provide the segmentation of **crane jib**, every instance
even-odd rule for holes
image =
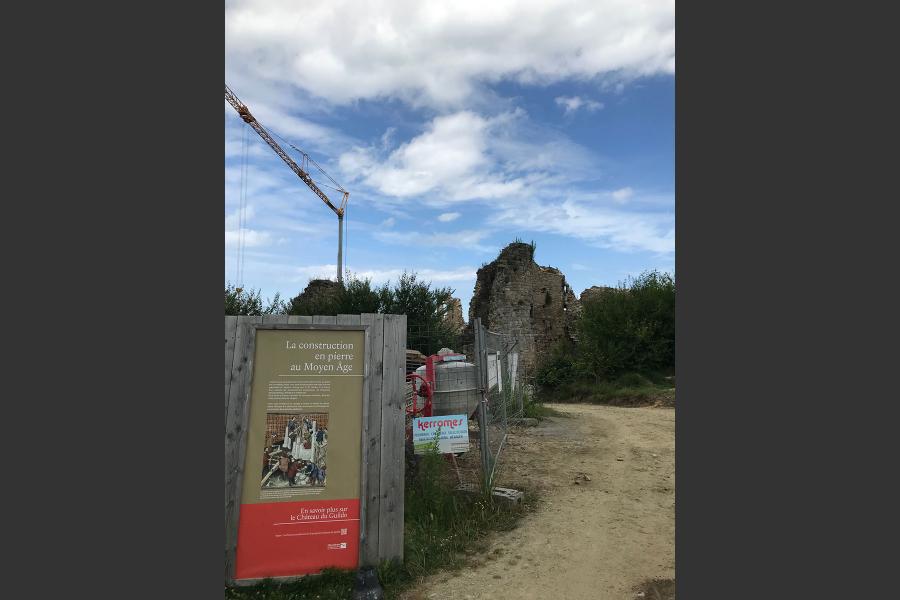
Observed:
[[[329,176],[325,173],[338,187],[343,196],[340,208],[336,207],[322,190],[317,186],[309,175],[293,161],[253,116],[248,109],[225,84],[225,97],[228,102],[245,122],[251,126],[278,155],[303,181],[338,217],[339,230],[337,276],[338,282],[342,283],[343,279],[342,250],[341,246],[342,240],[342,227],[345,208],[349,198],[349,194]]]
[[[340,216],[339,209],[336,208],[325,193],[320,190],[309,175],[290,158],[287,154],[243,105],[241,105],[244,113],[239,112],[241,116],[264,140],[282,159],[307,185],[318,196],[323,200],[330,209]]]

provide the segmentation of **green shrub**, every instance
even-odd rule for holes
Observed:
[[[584,373],[574,349],[570,344],[563,342],[552,350],[546,359],[539,366],[535,374],[535,384],[542,388],[554,388],[582,377]]]
[[[351,275],[346,280],[337,308],[337,314],[358,314],[383,312],[382,307],[382,301],[377,288],[372,288],[371,279],[359,279]]]
[[[617,384],[622,387],[644,387],[653,385],[652,381],[643,375],[636,373],[625,373],[619,377],[616,381]]]
[[[582,368],[599,380],[614,378],[627,372],[646,373],[674,368],[675,314],[675,283],[671,275],[650,271],[642,274],[628,284],[623,284],[617,289],[585,303],[577,326],[579,335],[578,352]]]
[[[225,315],[240,316],[258,316],[268,314],[287,314],[288,308],[287,304],[282,301],[278,292],[264,307],[261,297],[261,292],[257,290],[239,288],[230,283],[226,283],[224,292],[225,300]]]
[[[446,320],[454,290],[450,288],[432,288],[430,282],[420,281],[415,273],[403,273],[393,288],[386,284],[379,289],[382,312],[389,314],[403,314],[407,316],[407,326],[408,334],[407,347],[421,352],[426,355],[434,354],[443,347],[457,348],[459,339],[458,334],[450,323]]]
[[[316,598],[322,600],[343,600],[352,597],[356,572],[350,570],[326,569],[320,574],[307,576],[296,582],[281,583],[271,579],[267,579],[253,586],[241,587],[226,587],[224,596],[226,600],[241,600],[245,599],[262,600],[292,600],[310,598]]]
[[[542,420],[548,417],[569,417],[568,413],[561,412],[549,407],[545,406],[543,402],[538,399],[534,398],[528,400],[524,405],[524,412],[523,416],[527,418],[534,418],[540,420]]]
[[[443,347],[458,348],[459,334],[446,319],[455,290],[448,288],[433,288],[430,282],[420,281],[415,273],[404,272],[393,287],[390,282],[374,288],[370,279],[360,279],[351,275],[345,281],[343,286],[310,299],[299,295],[292,300],[290,314],[297,315],[328,315],[373,313],[402,314],[407,316],[407,348],[417,350],[426,355],[434,354]]]

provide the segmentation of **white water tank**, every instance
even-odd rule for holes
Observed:
[[[477,408],[479,399],[478,372],[477,368],[474,364],[461,361],[449,361],[435,364],[435,388],[433,392],[433,409],[432,414],[436,416],[465,414],[471,416]],[[427,367],[423,366],[416,369],[416,373],[424,378]]]

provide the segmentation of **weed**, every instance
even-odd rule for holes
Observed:
[[[352,596],[355,573],[351,571],[328,569],[319,574],[308,576],[296,582],[288,583],[277,583],[272,580],[266,580],[254,586],[225,588],[225,600],[261,599],[270,600],[292,600],[311,599],[315,598],[321,600],[344,600]]]
[[[535,418],[539,420],[549,417],[566,417],[570,416],[566,414],[546,406],[541,402],[537,400],[533,400],[526,403],[524,407],[524,416],[527,418]]]
[[[532,505],[529,501],[520,507],[507,508],[495,502],[487,495],[472,495],[456,491],[454,475],[445,457],[433,450],[422,455],[415,476],[407,482],[405,512],[404,564],[391,573],[391,578],[383,581],[386,597],[392,597],[419,578],[441,570],[456,570],[475,560],[487,550],[485,538],[491,531],[502,531],[514,528],[521,517]]]

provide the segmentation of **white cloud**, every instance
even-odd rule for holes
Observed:
[[[619,189],[612,192],[611,195],[613,199],[620,203],[624,203],[634,195],[634,190],[628,186],[623,188]]]
[[[248,204],[244,209],[243,219],[241,219],[240,210],[236,208],[233,212],[226,214],[225,223],[225,249],[236,248],[242,244],[244,249],[249,248],[266,246],[274,244],[282,245],[288,241],[283,235],[276,237],[274,229],[298,230],[307,233],[316,233],[316,229],[307,231],[305,227],[298,227],[280,220],[266,218],[258,219],[254,205]],[[257,225],[268,229],[249,228],[250,221],[258,221]],[[271,229],[267,228],[271,225],[275,225]]]
[[[393,217],[389,217],[383,221],[381,225],[388,228],[393,227],[396,223],[396,219]]]
[[[602,109],[604,108],[604,103],[588,99],[584,99],[578,96],[570,97],[562,97],[555,97],[556,104],[565,108],[565,114],[569,114],[575,112],[580,108],[584,107],[589,112]]]
[[[393,145],[395,136],[397,131],[395,127],[389,127],[381,137],[381,145],[383,150],[387,150]]]
[[[289,191],[296,192],[308,192],[308,188],[284,165],[282,170],[279,165],[266,162],[263,166],[250,162],[242,175],[241,164],[226,164],[224,171],[225,195],[226,205],[237,206],[240,201],[242,184],[245,188],[246,198],[253,199],[254,204],[259,204],[261,197],[265,194],[274,194],[277,198]],[[261,206],[262,212],[266,212],[265,208]]]
[[[240,98],[261,125],[268,131],[279,146],[296,162],[300,164],[300,154],[292,148],[291,144],[312,155],[314,159],[321,163],[335,151],[351,147],[354,142],[351,138],[337,130],[316,123],[310,120],[296,116],[298,109],[297,105],[277,106],[278,99],[272,98],[263,100],[258,98],[259,94],[251,88],[246,98],[242,93]],[[273,161],[273,164],[282,163],[282,159],[275,153],[259,135],[241,120],[237,113],[229,104],[225,102],[225,158],[239,158],[243,150],[244,138],[246,138],[250,156]],[[282,167],[288,169],[287,164]]]
[[[415,272],[419,280],[439,284],[471,281],[474,286],[477,267],[464,266],[448,270],[432,269],[388,268],[364,268],[359,270],[353,269],[349,274],[359,279],[371,279],[373,283],[379,285],[390,281],[395,283],[404,272]],[[302,282],[312,278],[334,279],[336,271],[336,266],[332,264],[293,268],[294,281]]]
[[[269,245],[272,241],[272,235],[270,232],[248,229],[225,231],[225,244],[226,248],[238,246],[240,235],[243,234],[243,245],[245,248]]]
[[[491,233],[485,230],[461,230],[463,231],[444,233],[416,231],[388,232],[381,231],[373,233],[373,237],[378,240],[387,243],[419,247],[425,246],[467,248],[467,250],[492,251],[494,247],[482,245],[481,241]]]
[[[497,199],[530,194],[541,184],[558,183],[568,177],[591,170],[593,161],[590,152],[551,130],[542,129],[530,122],[523,110],[518,109],[487,117],[468,110],[435,117],[421,133],[386,155],[374,146],[358,147],[341,155],[339,163],[342,174],[352,182],[364,184],[391,201],[414,197],[432,206],[443,206],[450,202]]]
[[[337,269],[335,264],[327,264],[325,265],[320,265],[297,267],[292,268],[294,275],[288,279],[294,282],[304,282],[310,279],[335,279]]]
[[[571,267],[572,269],[581,271],[590,270],[590,267],[577,263],[572,263]]]
[[[310,189],[272,152],[273,160],[250,160],[243,178],[240,163],[225,164],[225,192],[226,230],[239,228],[238,207],[240,202],[242,182],[246,187],[247,211],[244,228],[250,220],[258,227],[283,233],[311,235],[321,237],[326,231],[330,236],[336,228],[336,217]]]
[[[415,269],[418,280],[438,284],[444,284],[448,283],[470,281],[474,284],[477,269],[474,267],[466,266],[448,270],[432,269]],[[372,269],[359,271],[355,273],[358,277],[370,278],[375,282],[383,283],[389,280],[396,282],[403,273],[405,269],[398,268],[393,269]],[[408,268],[407,271],[412,272]]]
[[[445,213],[438,215],[438,220],[442,222],[451,222],[455,220],[461,216],[461,214],[457,212],[448,212],[450,213]]]
[[[337,223],[336,218],[328,223],[322,222],[317,223],[306,221],[299,221],[274,217],[263,217],[256,219],[260,224],[287,234],[302,234],[304,239],[311,238],[321,238],[336,235]]]
[[[674,215],[669,212],[629,212],[619,209],[613,209],[583,200],[570,198],[559,202],[544,202],[532,200],[509,205],[495,214],[492,220],[494,224],[526,230],[552,233],[577,238],[598,246],[626,252],[635,251],[647,251],[660,254],[673,253],[675,248]]]
[[[241,223],[240,209],[236,209],[231,213],[226,215],[225,222],[225,227],[226,231],[238,230]],[[253,205],[247,205],[244,209],[243,222],[245,223],[252,219],[255,215],[255,210]]]
[[[620,82],[647,75],[674,73],[675,39],[674,0],[567,0],[486,2],[469,0],[419,2],[411,0],[343,0],[299,5],[292,0],[235,0],[225,3],[226,79],[269,96],[284,92],[281,81],[306,96],[323,98],[332,103],[345,104],[360,99],[398,98],[417,104],[452,107],[478,93],[484,84],[505,80],[542,85],[573,79],[610,78]]]
[[[340,164],[343,171],[364,175],[366,183],[388,195],[404,197],[422,194],[438,188],[456,187],[461,178],[479,167],[479,163],[484,160],[485,142],[483,133],[489,124],[487,120],[469,111],[463,111],[454,114],[435,118],[425,132],[399,147],[388,156],[384,164],[379,164],[372,150],[360,148],[341,156]]]

